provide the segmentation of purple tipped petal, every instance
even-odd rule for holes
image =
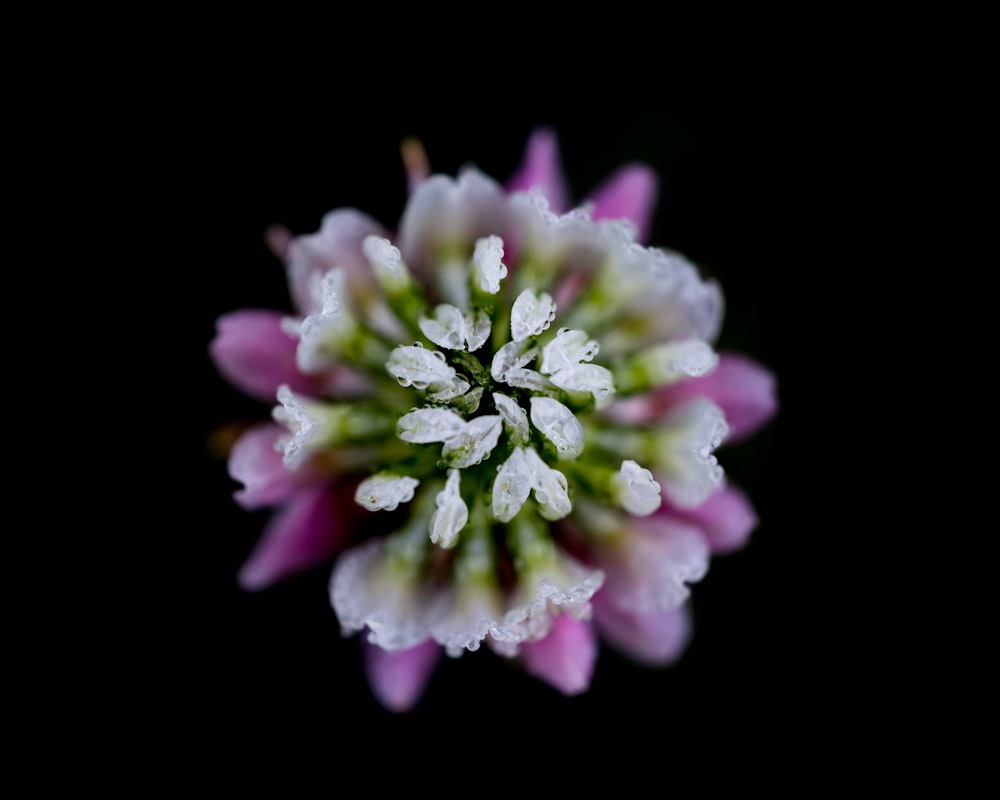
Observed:
[[[731,443],[741,440],[758,430],[774,416],[778,407],[775,375],[756,362],[746,357],[732,353],[721,353],[718,365],[714,371],[703,377],[687,380],[669,387],[668,391],[671,405],[679,404],[694,396],[706,396],[722,408],[730,431],[725,442]]]
[[[657,174],[650,168],[641,164],[630,164],[618,170],[592,193],[589,199],[594,203],[593,219],[608,218],[627,218],[637,226],[637,240],[642,243],[648,242],[658,194],[659,184]]]
[[[276,443],[284,431],[280,426],[270,423],[264,423],[253,427],[244,432],[231,448],[228,464],[230,478],[245,485],[234,492],[233,497],[239,505],[248,510],[280,504],[288,498],[303,484],[299,473],[291,471],[284,465],[282,452],[275,448]]]
[[[556,213],[561,213],[568,208],[568,192],[561,165],[558,142],[555,132],[548,128],[537,128],[529,138],[521,165],[505,186],[507,192],[526,191],[535,188],[540,190],[549,202],[550,209]]]
[[[627,656],[641,663],[651,666],[666,666],[677,660],[685,648],[690,638],[690,615],[686,605],[669,611],[639,614],[622,610],[608,601],[603,592],[598,592],[593,599],[594,621],[602,638],[608,644]]]
[[[248,395],[267,402],[274,402],[278,385],[286,383],[295,391],[310,394],[315,390],[315,381],[301,374],[296,366],[296,352],[298,341],[282,328],[283,313],[269,310],[243,309],[219,316],[216,323],[216,335],[209,347],[210,356],[219,372],[232,384]]]
[[[322,309],[322,297],[318,289],[322,277],[333,268],[344,269],[353,303],[358,304],[376,282],[370,266],[362,251],[362,242],[368,235],[387,236],[384,227],[369,216],[351,208],[341,208],[328,212],[323,218],[318,232],[299,236],[284,244],[286,255],[286,269],[289,288],[294,304],[302,315],[317,313]]]
[[[300,491],[278,512],[273,515],[260,539],[238,572],[238,582],[243,589],[250,591],[262,590],[285,578],[318,565],[331,558],[347,541],[353,525],[339,508],[339,494],[333,491],[331,486],[324,484]]]
[[[724,553],[733,551],[743,547],[758,524],[759,520],[755,510],[746,494],[736,486],[727,485],[714,494],[700,507],[690,511],[692,520],[701,526],[707,537],[713,553]]]
[[[523,662],[528,673],[550,685],[565,695],[570,696],[579,694],[589,689],[597,654],[597,638],[592,625],[565,614],[554,617],[552,629],[543,639],[523,644],[521,652]]]
[[[685,519],[699,527],[705,535],[712,553],[719,554],[735,551],[745,545],[759,521],[755,510],[744,492],[730,483],[715,491],[702,505],[692,509],[676,509],[670,506],[669,501],[665,501],[660,513]]]
[[[374,696],[387,710],[399,713],[411,710],[423,695],[431,677],[441,658],[443,648],[431,639],[414,647],[399,651],[388,651],[363,639],[362,643],[366,675]]]

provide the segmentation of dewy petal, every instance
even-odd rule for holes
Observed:
[[[707,542],[697,528],[662,515],[632,520],[627,536],[613,544],[603,545],[595,549],[594,558],[606,575],[603,591],[606,600],[621,609],[634,613],[646,614],[671,610],[680,606],[690,595],[688,584],[701,580],[708,569],[710,554]]]
[[[502,263],[504,253],[502,240],[498,236],[493,235],[477,240],[473,256],[473,260],[478,270],[480,278],[480,289],[490,294],[497,294],[500,289],[500,282],[508,273],[508,267]]]
[[[706,376],[718,365],[718,356],[709,344],[700,339],[688,339],[664,343],[647,349],[636,355],[636,362],[641,368],[650,385],[657,386],[674,383],[688,378]]]
[[[625,610],[607,601],[607,596],[603,591],[597,593],[593,599],[593,623],[606,643],[631,659],[649,666],[666,666],[678,660],[690,639],[691,629],[690,611],[687,603],[671,610],[640,613]]]
[[[287,499],[302,486],[303,472],[290,470],[285,466],[279,444],[285,432],[280,426],[270,423],[261,423],[246,430],[234,444],[228,457],[228,472],[232,479],[244,485],[233,493],[234,500],[244,509],[251,510],[278,504]]]
[[[576,367],[582,363],[592,361],[599,351],[599,344],[595,339],[590,339],[585,331],[562,328],[557,333],[556,337],[543,348],[541,363],[538,370],[547,375],[551,375],[564,369]]]
[[[442,657],[442,647],[431,639],[404,650],[389,651],[362,639],[362,651],[366,676],[373,694],[382,706],[396,714],[412,710],[422,697]]]
[[[514,370],[523,368],[534,359],[538,352],[538,348],[530,346],[530,342],[526,340],[507,343],[498,349],[491,362],[491,375],[495,381],[505,382],[509,373]]]
[[[628,512],[636,516],[646,516],[655,512],[661,506],[661,485],[655,481],[651,472],[641,467],[633,460],[624,460],[619,471],[612,480],[619,504]]]
[[[548,440],[554,444],[561,458],[575,458],[582,453],[584,445],[584,430],[582,425],[570,409],[553,398],[538,396],[532,396],[529,401],[531,422]]]
[[[296,493],[279,512],[273,515],[251,553],[239,570],[238,581],[242,588],[249,591],[262,590],[285,578],[316,566],[332,558],[347,540],[354,527],[354,517],[345,516],[339,507],[342,499],[329,485],[320,484]]]
[[[371,511],[385,510],[392,511],[401,503],[409,503],[413,498],[414,492],[420,481],[411,477],[382,472],[371,476],[363,480],[358,486],[355,493],[355,501],[365,508]]]
[[[339,361],[339,347],[344,338],[349,335],[352,327],[351,320],[346,307],[346,275],[342,269],[332,269],[322,277],[319,290],[322,300],[320,309],[303,320],[300,327],[300,340],[297,351],[297,365],[303,373],[314,373],[329,369]]]
[[[345,636],[368,627],[368,641],[390,651],[407,650],[423,643],[430,637],[430,624],[437,613],[436,598],[419,584],[416,571],[397,565],[388,555],[384,539],[372,539],[341,554],[335,565],[330,583],[330,598]]]
[[[533,189],[540,191],[555,212],[560,213],[568,207],[569,194],[561,166],[558,140],[554,130],[548,127],[540,127],[531,132],[521,164],[506,184],[507,192],[529,191]]]
[[[449,349],[462,350],[466,348],[467,326],[467,321],[461,309],[449,304],[438,304],[434,310],[434,316],[430,318],[421,318],[418,323],[421,331],[430,341],[439,346]]]
[[[468,422],[460,434],[446,442],[442,450],[442,459],[452,467],[466,468],[480,463],[488,457],[497,444],[502,430],[502,418],[498,415],[487,415],[474,418]]]
[[[626,218],[636,226],[638,242],[644,243],[648,242],[659,188],[657,175],[651,168],[643,164],[634,163],[622,167],[591,193],[590,198],[593,208],[593,216],[595,220],[605,218]]]
[[[606,407],[613,401],[615,392],[613,374],[606,368],[600,365],[583,363],[576,366],[560,370],[549,377],[552,384],[567,391],[591,394],[594,398],[596,408],[601,409]]]
[[[520,510],[527,499],[532,487],[532,483],[525,457],[525,448],[516,447],[505,462],[498,468],[492,490],[492,512],[494,517],[501,522],[509,522]]]
[[[475,351],[481,347],[489,336],[491,329],[490,319],[483,311],[479,311],[474,315],[449,304],[439,304],[434,310],[434,318],[421,318],[418,323],[421,331],[432,342],[446,349]]]
[[[427,407],[414,410],[400,417],[397,423],[397,434],[399,438],[405,441],[419,444],[448,441],[461,433],[466,426],[466,422],[459,414],[449,409],[434,407]]]
[[[542,517],[551,521],[567,516],[572,511],[572,505],[568,495],[568,483],[564,475],[560,471],[550,468],[533,448],[521,448],[535,499],[539,505],[539,512]]]
[[[497,410],[502,418],[509,442],[515,445],[523,445],[528,443],[530,439],[530,432],[527,415],[523,408],[513,399],[498,392],[493,392],[492,396]]]
[[[314,394],[319,386],[316,380],[301,373],[296,365],[296,351],[299,341],[286,331],[283,322],[285,315],[269,310],[245,309],[221,315],[216,322],[216,334],[209,347],[210,355],[217,369],[231,384],[252,397],[267,402],[273,402],[278,386],[284,383],[301,393]]]
[[[470,524],[468,535],[464,536],[452,562],[452,579],[445,591],[440,613],[432,623],[432,635],[450,657],[457,657],[466,651],[477,651],[503,612],[502,598],[496,574],[496,557],[487,524],[480,514],[478,519]]]
[[[528,569],[519,576],[519,582],[510,598],[510,606],[501,619],[490,631],[491,645],[502,655],[515,655],[523,643],[536,640],[548,634],[551,628],[553,618],[561,614],[568,614],[579,619],[588,619],[591,613],[590,600],[602,585],[605,576],[602,571],[582,564],[563,552],[556,550],[552,559]]]
[[[597,656],[597,640],[594,628],[589,622],[583,621],[566,614],[554,616],[549,633],[541,639],[524,643],[520,651],[523,662],[528,673],[552,686],[563,694],[569,696],[580,694],[589,688]]]
[[[392,350],[386,366],[388,371],[403,387],[412,386],[417,389],[441,389],[454,383],[456,376],[456,370],[448,364],[443,353],[425,348],[419,345],[405,346],[401,345]]]
[[[659,401],[660,406],[676,406],[696,396],[706,396],[721,407],[730,430],[726,442],[733,443],[743,440],[761,428],[776,414],[778,407],[776,388],[776,379],[773,373],[750,358],[734,353],[725,352],[720,355],[718,366],[709,375],[681,382],[664,390],[664,397]]]
[[[722,482],[724,473],[714,453],[729,431],[722,410],[705,397],[696,397],[672,411],[662,422],[660,463],[656,466],[664,491],[674,504],[686,508],[695,507],[708,498]]]
[[[404,270],[402,265],[400,251],[385,237],[371,235],[365,237],[362,241],[362,252],[375,271],[384,273],[391,280],[391,276],[402,274]]]
[[[555,318],[556,308],[551,296],[545,292],[539,294],[530,289],[524,289],[515,300],[511,309],[511,334],[514,342],[520,342],[530,337],[537,336],[547,329]]]
[[[468,507],[462,498],[460,492],[460,471],[456,469],[449,469],[446,483],[444,489],[437,494],[436,501],[437,510],[433,514],[430,520],[430,540],[446,549],[453,547],[457,540],[458,534],[466,525],[469,515]]]
[[[664,504],[663,513],[681,518],[696,525],[706,537],[712,552],[718,554],[732,552],[744,546],[758,523],[758,517],[747,495],[737,487],[730,484],[725,484],[712,494],[702,504],[690,509],[680,509]]]
[[[315,413],[310,401],[295,395],[286,384],[278,387],[277,396],[280,405],[274,408],[273,417],[287,427],[293,435],[283,442],[284,455],[283,460],[287,467],[296,468],[304,462],[312,449],[311,442],[314,438],[321,436],[322,425]]]
[[[368,235],[385,236],[386,232],[380,224],[370,217],[354,209],[335,209],[323,217],[319,231],[313,234],[296,237],[288,246],[286,266],[291,296],[296,308],[304,315],[320,312],[321,299],[316,292],[318,281],[333,268],[345,269],[348,286],[360,292],[375,282],[369,264],[362,251],[362,243]]]

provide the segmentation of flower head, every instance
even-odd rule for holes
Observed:
[[[331,561],[330,600],[344,635],[362,634],[371,691],[389,709],[405,712],[418,701],[439,658],[487,648],[566,695],[587,690],[600,640],[643,663],[668,663],[679,655],[689,634],[687,600],[715,554],[740,547],[758,520],[748,499],[727,481],[716,452],[730,440],[750,435],[776,412],[773,375],[751,360],[715,350],[723,309],[721,288],[679,253],[646,245],[657,188],[656,176],[644,165],[627,165],[577,207],[568,209],[554,132],[541,128],[531,136],[522,166],[505,186],[471,166],[454,177],[430,173],[419,143],[404,143],[411,196],[394,231],[354,209],[332,210],[316,233],[300,236],[276,230],[270,240],[285,266],[294,307],[289,313],[245,309],[221,316],[210,351],[221,374],[250,395],[272,401],[271,415],[236,441],[229,458],[230,476],[242,486],[233,495],[243,507],[275,509],[267,529],[238,576],[245,589],[261,589],[319,563]]]

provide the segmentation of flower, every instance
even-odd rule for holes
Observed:
[[[330,211],[315,234],[295,236],[280,227],[269,231],[270,245],[285,264],[293,312],[246,308],[220,316],[210,353],[221,375],[249,395],[272,404],[271,416],[240,435],[227,459],[236,502],[246,509],[272,509],[265,531],[237,575],[241,587],[257,591],[320,564],[333,562],[330,601],[344,635],[361,634],[366,674],[373,694],[385,708],[402,713],[418,704],[439,661],[485,647],[567,696],[587,691],[601,641],[643,664],[666,665],[680,656],[690,635],[689,596],[715,556],[743,546],[758,520],[749,498],[726,478],[716,452],[757,432],[777,411],[775,376],[747,356],[715,350],[724,310],[721,288],[680,253],[647,245],[658,187],[656,174],[642,163],[623,166],[581,204],[570,208],[554,130],[539,128],[531,135],[521,166],[504,186],[471,166],[454,177],[431,173],[422,146],[407,140],[402,155],[411,193],[394,231],[354,208]]]

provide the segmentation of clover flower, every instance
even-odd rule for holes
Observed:
[[[374,696],[388,709],[405,712],[419,701],[439,659],[487,647],[568,696],[588,689],[600,640],[641,663],[666,665],[678,658],[688,640],[690,587],[705,575],[713,555],[741,547],[758,521],[751,503],[726,477],[715,451],[756,431],[776,412],[774,376],[755,361],[714,349],[724,313],[721,289],[679,253],[646,245],[657,189],[656,175],[642,164],[625,165],[582,204],[569,209],[555,132],[541,127],[531,135],[521,167],[504,186],[470,165],[454,177],[431,173],[419,143],[404,142],[403,157],[411,193],[395,231],[353,208],[330,211],[314,234],[296,236],[275,228],[269,242],[285,263],[294,313],[249,308],[221,316],[210,351],[220,373],[245,392],[273,405],[272,415],[236,440],[227,462],[240,506],[275,511],[237,577],[246,590],[258,589],[331,560],[330,601],[345,635],[362,634],[367,675]]]

